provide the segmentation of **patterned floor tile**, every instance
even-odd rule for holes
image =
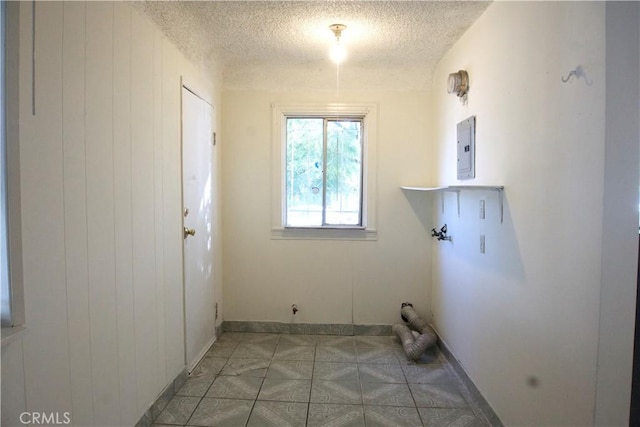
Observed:
[[[374,363],[395,364],[399,364],[397,353],[394,349],[388,348],[373,347],[361,346],[357,346],[357,358],[359,363]]]
[[[307,403],[279,402],[259,401],[256,402],[249,419],[248,427],[303,427],[306,425],[307,413]]]
[[[416,365],[402,365],[402,369],[404,372],[409,383],[448,383],[453,381],[453,379],[444,365],[439,363],[432,363],[434,364]]]
[[[184,425],[187,421],[200,401],[200,397],[194,397],[174,396],[157,418],[155,422],[159,424],[175,424]]]
[[[230,357],[231,359],[246,358],[263,358],[268,359],[272,357],[274,353],[275,348],[275,344],[263,343],[239,343],[235,348],[232,353]]]
[[[311,380],[296,380],[273,378],[266,378],[263,383],[262,387],[258,396],[258,400],[278,401],[287,402],[297,402],[308,403],[310,398]]]
[[[323,404],[311,403],[309,407],[308,422],[307,427],[364,427],[364,413],[362,405],[349,405]]]
[[[366,425],[368,427],[416,427],[423,426],[416,408],[408,407],[376,406],[364,406],[364,410]]]
[[[225,342],[217,342],[213,344],[204,357],[214,357],[227,358],[231,355],[237,344],[237,342],[233,341],[229,341]]]
[[[312,385],[311,394],[311,402],[318,403],[362,404],[362,395],[360,383],[359,381],[320,381],[314,380]]]
[[[246,376],[259,377],[263,377],[265,376],[270,363],[270,359],[229,359],[219,375]]]
[[[465,399],[460,393],[455,385],[451,383],[443,383],[441,384],[409,384],[416,406],[421,407],[459,408],[463,408],[468,406]]]
[[[489,427],[488,423],[476,417],[472,411],[467,409],[435,408],[417,408],[422,419],[424,426],[431,427]]]
[[[176,393],[176,395],[183,396],[187,396],[200,397],[204,396],[207,391],[213,382],[216,376],[204,376],[202,377],[192,377],[188,379]]]
[[[305,379],[311,379],[313,371],[313,362],[299,361],[291,361],[273,360],[270,365],[266,375],[267,378]]]
[[[308,335],[291,334],[287,335],[282,335],[278,344],[294,345],[315,346],[318,340],[319,335]]]
[[[365,382],[399,383],[406,383],[407,381],[401,367],[397,364],[360,364],[358,366],[360,381]]]
[[[344,336],[328,335],[323,336],[318,336],[317,346],[354,346],[355,341],[353,336]]]
[[[246,334],[242,333],[232,332],[224,332],[216,341],[216,343],[228,343],[232,342],[237,344],[237,343],[241,341],[242,336]]]
[[[443,356],[437,351],[435,347],[432,347],[424,352],[418,360],[412,360],[407,357],[403,349],[398,349],[398,358],[401,364],[408,365],[423,366],[421,365],[436,363],[447,363]]]
[[[304,346],[294,345],[278,344],[272,359],[277,360],[304,361],[313,361],[315,356],[315,346]]]
[[[357,364],[353,363],[316,362],[314,367],[313,378],[315,380],[322,380],[345,381],[349,380],[354,381],[358,381],[358,375]]]
[[[249,400],[227,399],[217,399],[204,397],[189,420],[187,425],[192,426],[219,427],[233,427],[244,426],[250,414],[253,405],[253,401]]]
[[[408,386],[405,384],[373,383],[361,382],[364,405],[371,405],[398,406],[403,406],[416,407]]]
[[[246,333],[241,336],[240,343],[247,344],[259,344],[276,345],[279,341],[281,335],[277,334],[263,333]]]
[[[221,371],[228,361],[228,358],[210,357],[204,357],[201,361],[196,367],[191,374],[191,377],[215,376]]]
[[[206,394],[206,397],[219,398],[224,398],[247,399],[255,400],[257,396],[263,381],[263,378],[253,377],[231,376],[218,376]]]
[[[409,360],[395,337],[378,336],[298,335],[263,333],[224,333],[211,347],[201,362],[183,384],[173,382],[179,390],[154,421],[155,425],[235,426],[280,426],[295,425],[328,426],[394,426],[456,426],[486,427],[487,423],[475,406],[469,407],[467,402],[475,402],[450,369],[447,360],[436,347],[429,349],[416,361]]]
[[[355,339],[356,346],[363,346],[383,348],[392,348],[400,346],[399,342],[393,340],[393,337],[389,336],[356,336]]]
[[[347,344],[348,345],[334,346],[318,346],[316,349],[316,355],[315,360],[325,362],[356,362],[357,360],[356,351],[354,346]]]

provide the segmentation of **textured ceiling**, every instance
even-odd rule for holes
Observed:
[[[136,3],[186,55],[193,59],[215,64],[221,70],[224,89],[309,90],[336,90],[337,66],[329,60],[328,52],[335,39],[328,26],[337,23],[348,25],[342,38],[349,55],[339,70],[339,90],[370,90],[374,89],[421,90],[430,88],[434,68],[443,55],[488,6],[489,2],[427,1],[149,1]]]

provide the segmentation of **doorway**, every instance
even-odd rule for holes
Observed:
[[[183,198],[183,228],[184,314],[185,340],[185,361],[189,374],[202,358],[215,339],[214,251],[214,202],[215,152],[213,144],[213,106],[187,87],[183,85],[182,92],[182,176]]]

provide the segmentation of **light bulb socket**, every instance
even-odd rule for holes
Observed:
[[[346,25],[342,24],[333,24],[329,26],[330,29],[334,34],[337,40],[339,40],[343,31],[346,29]]]

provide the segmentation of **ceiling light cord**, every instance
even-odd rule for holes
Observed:
[[[335,43],[332,47],[330,51],[330,56],[332,60],[336,63],[336,98],[339,98],[339,94],[340,86],[339,88],[340,74],[340,64],[346,59],[347,53],[343,43],[341,41],[342,32],[346,29],[346,25],[342,24],[334,24],[329,26],[329,28],[333,33],[335,37]]]
[[[340,72],[340,65],[338,62],[336,65],[336,98],[339,98],[339,90]]]

